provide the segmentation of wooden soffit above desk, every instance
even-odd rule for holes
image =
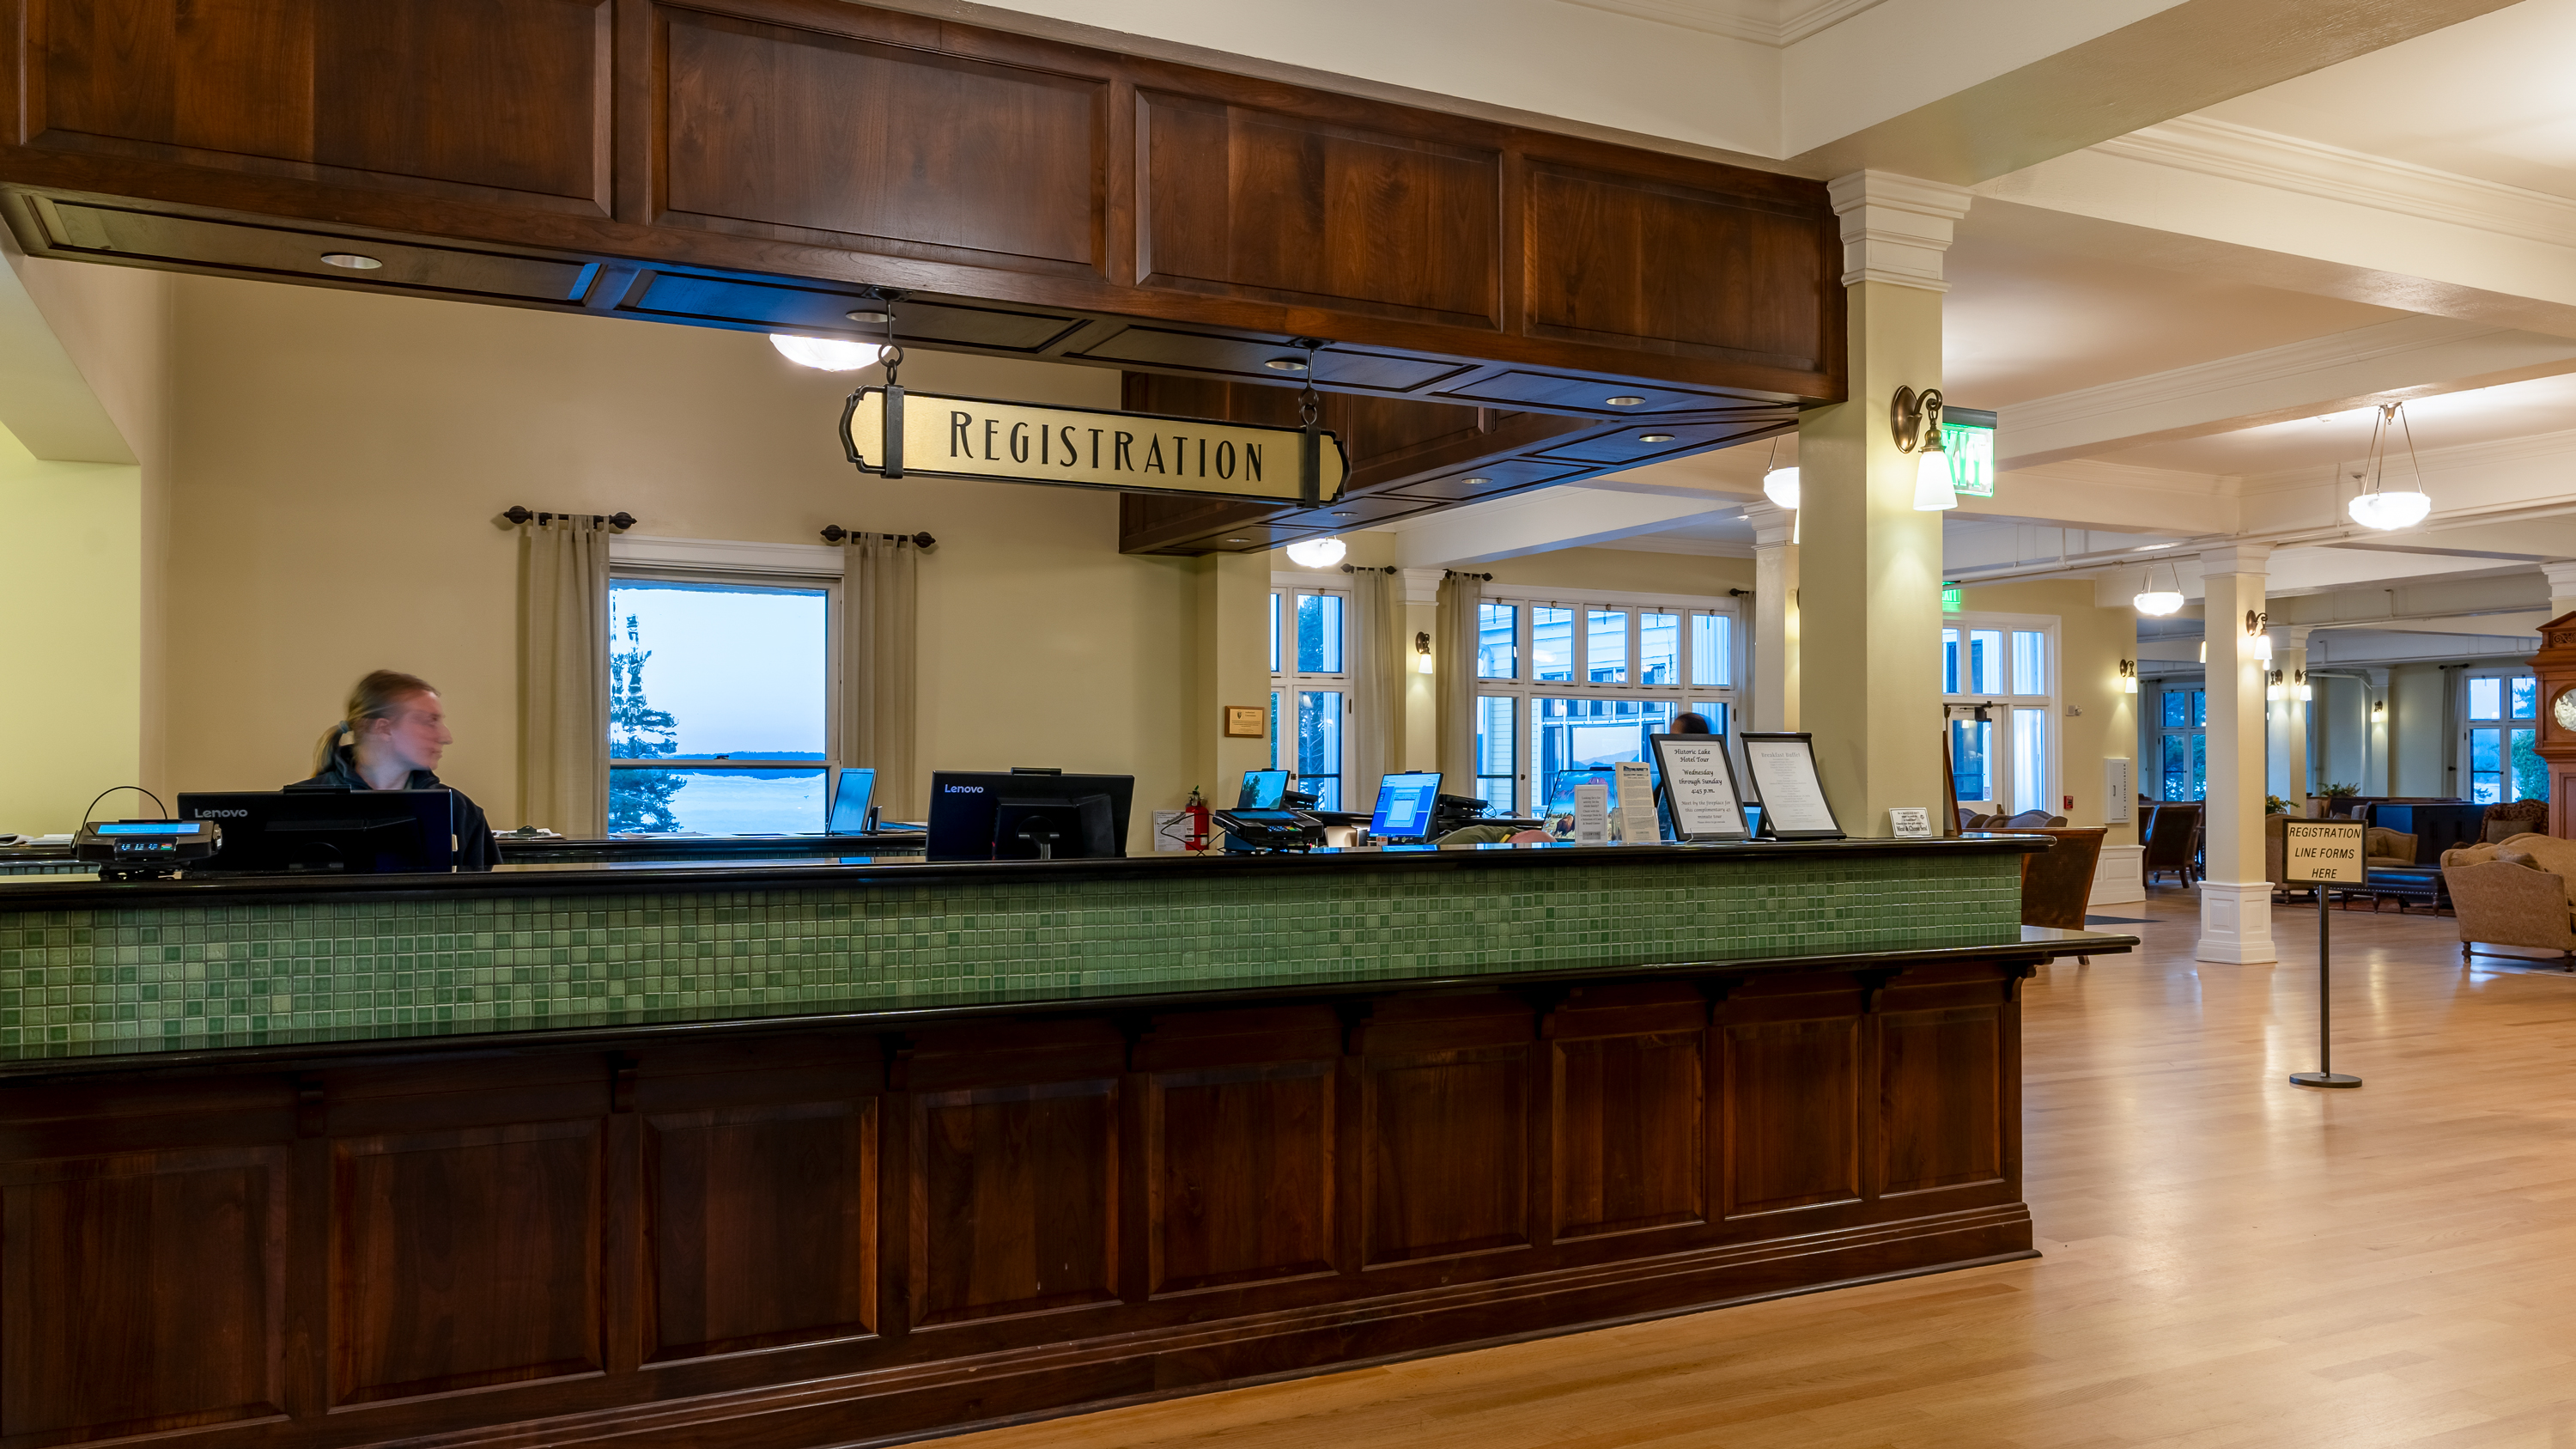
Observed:
[[[1769,435],[1845,391],[1839,235],[1823,184],[828,0],[226,0],[0,0],[8,24],[0,210],[29,254],[749,330],[877,336],[848,317],[871,287],[900,288],[906,342],[1091,365],[1249,395],[1289,380],[1262,366],[1300,336],[1326,340],[1316,384],[1355,401],[1438,406],[1397,434],[1451,433],[1465,416],[1494,446],[1437,448],[1426,469],[1376,468],[1363,491],[1446,508],[1500,471],[1532,488]],[[1251,548],[1329,528],[1332,518],[1293,518]],[[337,251],[379,258],[381,270],[347,272],[319,260]]]

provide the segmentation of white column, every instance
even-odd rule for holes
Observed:
[[[2269,699],[2274,687],[2267,686],[2267,790],[2292,804],[2295,814],[2306,814],[2308,708],[2294,697],[2307,665],[2309,626],[2276,626],[2267,631],[2274,647],[2270,670],[2279,676],[2279,699]]]
[[[2390,716],[2390,693],[2391,670],[2386,667],[2372,667],[2365,670],[2367,678],[2364,714],[2366,734],[2364,760],[2360,791],[2364,796],[2384,796],[2391,793]]]
[[[2201,926],[2195,959],[2225,963],[2267,963],[2276,959],[2270,928],[2270,888],[2264,874],[2264,662],[2247,630],[2247,616],[2262,614],[2270,544],[2238,544],[2201,553],[2206,618],[2207,782],[2204,828],[2206,875],[2201,885]]]
[[[2548,581],[2550,600],[2550,618],[2555,619],[2576,611],[2576,560],[2543,562],[2541,567]]]
[[[1942,713],[1937,598],[1943,575],[1941,514],[1913,509],[1917,458],[1899,451],[1890,428],[1891,403],[1900,386],[1920,391],[1941,386],[1943,255],[1972,197],[1964,188],[1867,170],[1831,181],[1828,195],[1841,220],[1847,301],[1847,401],[1804,412],[1800,426],[1801,507],[1799,723],[1814,736],[1821,783],[1845,831],[1856,837],[1887,837],[1892,807],[1941,808],[1943,791],[1935,742]],[[1804,600],[1805,583],[1817,585],[1817,599]]]
[[[1766,501],[1746,507],[1745,517],[1753,527],[1756,541],[1753,633],[1751,637],[1751,729],[1768,732],[1793,731],[1799,729],[1799,563],[1795,514]]]

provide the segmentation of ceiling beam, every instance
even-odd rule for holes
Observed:
[[[1466,564],[1585,546],[1735,516],[1743,506],[1741,502],[1564,485],[1388,524],[1398,538],[1398,562],[1406,567]]]

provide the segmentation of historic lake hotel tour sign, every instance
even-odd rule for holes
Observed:
[[[945,396],[891,387],[863,387],[851,395],[840,424],[847,456],[861,470],[891,478],[917,476],[1048,484],[1312,505],[1337,499],[1349,468],[1339,440],[1329,432]]]

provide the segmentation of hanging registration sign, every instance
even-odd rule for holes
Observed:
[[[1338,499],[1349,468],[1340,442],[1333,433],[1146,414],[1042,406],[926,393],[897,387],[864,387],[851,395],[840,424],[847,457],[860,470],[892,478],[917,476],[1045,484],[1313,505]],[[1311,457],[1312,490],[1304,483]]]

